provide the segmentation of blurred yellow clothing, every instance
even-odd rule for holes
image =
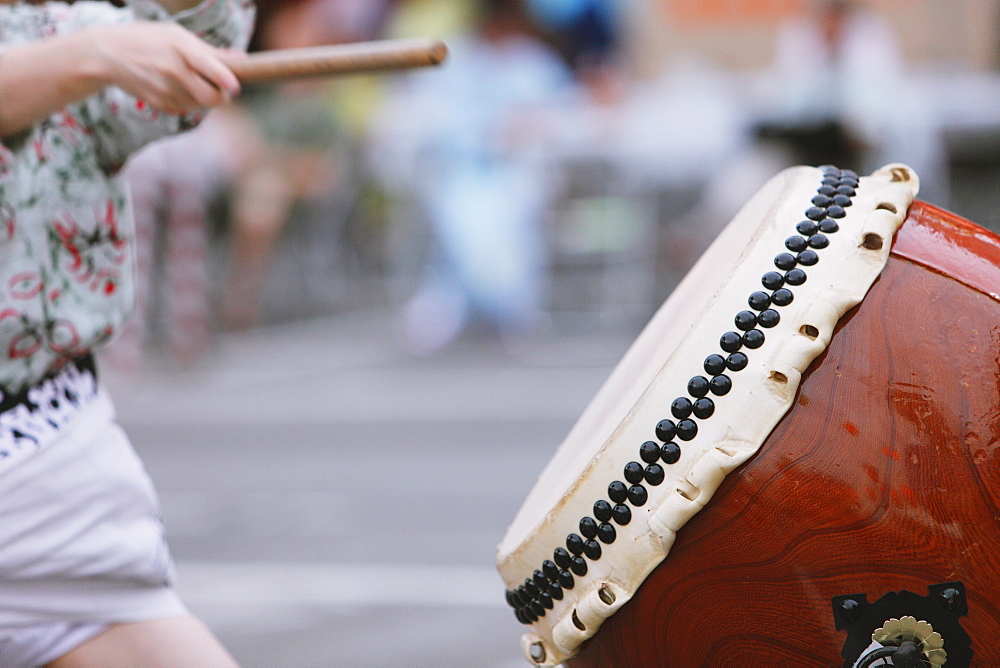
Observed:
[[[461,33],[469,27],[475,17],[475,3],[468,0],[411,0],[402,4],[392,19],[388,30],[389,36],[398,38],[417,37],[433,37],[444,38]]]
[[[335,81],[329,86],[326,98],[330,111],[338,126],[353,138],[361,137],[367,130],[369,122],[382,101],[384,83],[379,77],[347,77]]]
[[[385,38],[447,38],[465,32],[471,26],[476,15],[475,2],[468,0],[411,0],[399,4],[386,26]],[[382,103],[385,83],[384,79],[373,77],[349,77],[334,82],[330,87],[328,101],[331,111],[341,126],[353,136],[359,136],[365,133],[374,110]]]

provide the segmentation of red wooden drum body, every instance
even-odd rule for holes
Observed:
[[[889,593],[907,591],[927,598],[929,585],[962,582],[967,612],[959,621],[971,640],[972,665],[1000,667],[1000,276],[1000,237],[938,208],[916,201],[896,236],[887,265],[862,302],[842,318],[828,348],[805,372],[795,403],[751,460],[724,480],[709,505],[682,528],[669,555],[622,608],[607,621],[568,666],[842,666],[846,623],[851,611],[832,607],[833,600],[863,593],[871,604]],[[962,605],[942,598],[941,587],[932,606]],[[954,651],[949,664],[962,665]]]
[[[904,166],[890,166],[872,175],[845,216],[821,196],[823,211],[806,210],[807,221],[784,203],[814,179],[840,171],[799,169],[747,208],[727,230],[765,220],[756,234],[728,238],[750,249],[725,265],[728,273],[698,317],[713,324],[670,323],[669,301],[630,351],[543,474],[500,546],[499,567],[508,585],[507,599],[529,631],[521,643],[529,659],[544,666],[565,661],[568,666],[830,666],[883,665],[874,658],[898,650],[917,651],[918,665],[1000,666],[1000,236],[914,198],[916,179]],[[754,281],[749,326],[719,319],[737,303],[729,294]],[[773,257],[784,278],[744,272],[743,263],[770,264],[774,244],[788,246],[800,263],[785,266],[787,253]],[[816,260],[828,244],[812,222],[824,221],[845,259]],[[720,372],[700,350],[735,345]],[[679,434],[694,405],[700,431]],[[809,270],[811,294],[791,277],[799,269]],[[642,368],[642,359],[669,358],[656,373]],[[616,499],[615,476],[636,484]],[[715,341],[716,322],[738,330]],[[714,400],[703,415],[697,415],[698,396]],[[662,429],[656,415],[672,412],[675,419]],[[638,374],[641,391],[621,380]],[[670,402],[678,382],[688,393]],[[719,377],[734,388],[716,392]],[[767,310],[777,311],[771,324],[763,322]],[[897,180],[914,187],[907,198]],[[757,421],[754,409],[774,413]],[[777,231],[791,223],[793,237]],[[656,338],[671,340],[657,350]]]

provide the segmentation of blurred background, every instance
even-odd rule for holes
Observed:
[[[261,0],[254,50],[411,36],[444,38],[452,53],[444,67],[404,74],[301,81],[251,89],[193,133],[149,147],[126,166],[137,211],[141,290],[137,318],[103,356],[104,375],[119,405],[119,414],[157,483],[185,597],[246,666],[520,666],[519,634],[493,566],[495,546],[555,448],[639,330],[715,235],[758,187],[786,165],[832,163],[865,173],[887,162],[908,162],[921,176],[921,198],[996,230],[1000,220],[1000,0]]]

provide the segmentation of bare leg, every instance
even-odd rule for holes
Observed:
[[[237,663],[205,625],[191,615],[133,623],[113,625],[99,635],[50,664],[50,668],[86,668],[97,666],[104,668],[127,668],[137,666],[148,668],[237,668]]]

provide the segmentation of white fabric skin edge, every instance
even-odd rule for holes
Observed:
[[[125,434],[115,422],[112,403],[105,392],[101,391],[64,429],[33,454],[0,475],[0,601],[0,664],[5,667],[34,666],[53,661],[112,624],[180,616],[188,613],[172,587],[174,571],[161,524],[157,498],[151,482]]]

